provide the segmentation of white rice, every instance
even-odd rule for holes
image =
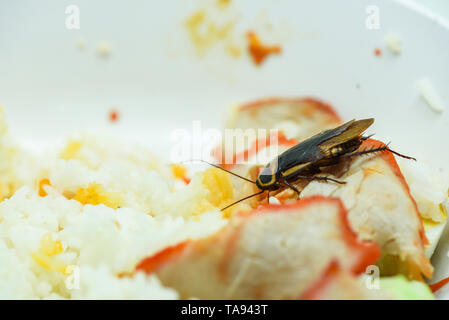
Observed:
[[[2,186],[14,182],[20,187],[11,197],[0,202],[0,294],[0,299],[59,299],[63,298],[86,299],[174,299],[178,297],[177,292],[162,286],[156,278],[142,274],[131,277],[118,277],[118,275],[131,272],[136,264],[144,258],[168,246],[187,240],[206,236],[216,231],[226,223],[218,209],[195,216],[195,204],[208,194],[201,184],[201,179],[197,177],[187,186],[174,192],[175,181],[167,167],[159,163],[149,151],[141,147],[123,144],[109,138],[87,135],[77,138],[82,146],[74,159],[66,160],[60,159],[55,152],[33,161],[18,147],[13,153],[8,150],[10,142],[5,130],[0,137],[0,168],[10,173],[2,176]],[[121,194],[121,208],[113,209],[102,204],[97,205],[83,204],[75,200],[70,200],[62,194],[87,187],[92,183],[101,184],[106,191]],[[65,267],[64,272],[47,268],[38,262],[33,255],[42,251],[41,240],[50,235],[52,242],[62,244],[63,252],[47,258]],[[38,195],[38,183],[44,176],[50,179],[52,185],[43,187],[48,194],[44,197]],[[28,176],[26,180],[20,178],[19,171]]]

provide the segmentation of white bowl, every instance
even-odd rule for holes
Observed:
[[[32,1],[0,1],[0,104],[6,108],[12,133],[29,146],[37,149],[59,142],[68,135],[89,128],[108,128],[127,138],[138,140],[148,145],[163,157],[168,157],[172,145],[171,134],[177,128],[191,130],[193,121],[200,120],[203,128],[220,128],[224,126],[226,108],[231,104],[269,96],[314,96],[332,104],[344,119],[374,117],[376,121],[369,131],[381,140],[392,141],[391,147],[399,152],[410,155],[440,171],[442,177],[449,177],[449,109],[436,114],[420,97],[414,83],[425,76],[432,80],[445,105],[449,108],[449,22],[421,9],[410,1],[333,1],[263,0],[232,3],[233,11],[238,19],[234,29],[237,41],[244,41],[244,33],[251,28],[269,34],[267,24],[272,23],[274,39],[279,40],[283,50],[282,55],[270,57],[261,67],[256,67],[246,55],[235,60],[216,47],[202,56],[198,55],[188,38],[184,20],[203,4],[183,1],[145,1],[77,0],[76,4],[80,10],[80,30],[66,29],[66,6],[63,2],[50,0]],[[403,43],[403,52],[396,56],[386,48],[384,38],[388,33],[398,33]],[[379,9],[379,29],[367,29],[366,20],[370,14],[369,5]],[[111,55],[104,60],[96,54],[97,44],[107,40],[111,47]],[[113,107],[119,110],[122,119],[116,124],[111,124],[106,116]],[[76,49],[78,39],[85,39],[85,50]],[[382,49],[382,57],[374,56],[375,47]]]
[[[6,107],[13,133],[32,146],[39,146],[85,128],[108,126],[107,111],[116,107],[122,115],[120,123],[111,128],[121,134],[144,141],[162,154],[167,154],[171,145],[170,134],[175,128],[191,129],[193,120],[201,120],[203,127],[223,127],[225,108],[230,104],[268,96],[315,96],[332,104],[345,119],[375,116],[376,122],[370,129],[378,138],[392,141],[392,148],[449,172],[449,151],[446,140],[449,136],[449,109],[440,114],[433,112],[419,96],[414,83],[422,77],[430,77],[449,108],[449,30],[447,22],[417,10],[410,1],[321,1],[274,0],[239,2],[233,4],[239,18],[235,33],[242,35],[251,28],[269,21],[283,40],[283,55],[269,58],[260,68],[255,67],[247,56],[234,60],[220,50],[213,50],[202,57],[198,56],[188,39],[184,21],[200,5],[179,1],[94,1],[80,0],[75,3],[80,10],[80,30],[67,30],[65,24],[65,5],[51,0],[0,2],[0,104]],[[403,53],[397,56],[385,49],[384,36],[391,32],[399,34],[403,42]],[[380,29],[366,28],[367,9],[370,5],[378,6]],[[106,59],[98,59],[95,50],[101,40],[109,41],[112,55]],[[74,47],[79,38],[85,39],[86,47],[82,52]],[[381,47],[382,57],[375,57],[373,50]]]

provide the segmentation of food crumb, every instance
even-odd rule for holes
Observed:
[[[445,108],[443,101],[441,97],[437,92],[432,82],[429,78],[422,78],[417,81],[416,86],[421,96],[430,108],[437,113],[443,112]]]
[[[385,36],[384,40],[386,43],[388,49],[393,53],[397,55],[401,54],[402,52],[402,41],[399,35],[395,33],[389,33]]]
[[[374,52],[375,56],[381,56],[382,54],[382,53],[381,49],[377,48],[375,48]]]
[[[175,164],[171,166],[171,169],[174,176],[179,179],[184,181],[185,184],[189,184],[190,183],[190,179],[187,176],[187,169],[183,166],[176,164]]]
[[[109,112],[109,118],[110,122],[114,122],[113,123],[118,121],[120,117],[120,115],[118,111],[114,109]]]
[[[109,42],[105,41],[101,41],[97,46],[97,55],[102,58],[107,58],[111,53],[111,46]]]
[[[44,197],[48,195],[44,188],[45,185],[51,185],[49,179],[42,179],[39,183],[39,190],[38,192],[39,196]]]
[[[86,40],[84,38],[80,38],[76,40],[75,45],[76,49],[80,50],[78,51],[83,51],[85,49],[86,45]]]
[[[275,197],[271,196],[269,199],[269,203],[272,204],[279,205],[281,204],[279,200]]]
[[[185,26],[188,32],[191,41],[199,54],[201,55],[218,43],[227,39],[230,39],[234,25],[233,21],[228,21],[221,24],[218,24],[209,17],[208,11],[204,10],[198,10],[189,17],[185,22]]]
[[[247,33],[248,42],[249,40],[248,46],[248,50],[253,60],[256,65],[261,65],[266,58],[271,54],[280,54],[282,50],[280,46],[276,45],[269,46],[262,44],[259,38],[252,30]]]

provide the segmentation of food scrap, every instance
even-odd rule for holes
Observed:
[[[449,283],[449,277],[447,277],[437,282],[430,285],[432,292],[436,292],[437,291]]]
[[[42,267],[48,270],[58,272],[64,274],[70,274],[69,270],[67,270],[67,265],[55,257],[64,251],[61,241],[53,241],[51,233],[46,233],[43,237],[41,241],[40,248],[38,251],[31,253],[31,256],[34,261]]]
[[[248,50],[253,60],[256,65],[261,65],[269,55],[275,54],[279,54],[283,51],[279,45],[266,45],[262,43],[256,33],[252,31],[247,32],[248,46]]]
[[[111,46],[109,42],[105,41],[100,41],[102,42],[98,43],[96,51],[98,56],[102,58],[106,58],[110,56],[111,52]]]
[[[109,112],[109,121],[113,123],[118,122],[118,121],[120,118],[120,113],[115,109],[114,109]]]
[[[187,184],[190,183],[191,179],[188,176],[186,167],[183,166],[178,164],[174,164],[171,166],[171,170],[175,178],[179,179],[183,181]]]
[[[401,54],[402,52],[402,41],[399,35],[395,33],[389,33],[385,36],[384,40],[386,44],[388,49],[393,53],[397,55]]]
[[[103,204],[108,207],[115,209],[119,208],[121,205],[121,198],[120,193],[116,192],[110,192],[106,191],[102,185],[94,183],[92,183],[86,188],[82,188],[78,189],[75,195],[72,199],[77,201],[85,205],[85,204],[96,205]]]
[[[47,196],[47,193],[44,188],[45,185],[51,185],[50,182],[50,180],[45,178],[46,179],[42,179],[39,183],[39,192],[38,190],[39,196],[43,197]]]
[[[86,40],[84,38],[80,38],[76,40],[75,45],[76,49],[80,50],[78,51],[83,51],[85,49],[86,45]]]
[[[194,13],[185,21],[185,25],[192,43],[195,47],[198,53],[202,55],[211,48],[222,41],[230,38],[233,27],[233,21],[227,21],[219,25],[208,17],[208,12],[205,10],[199,10]]]
[[[427,104],[434,112],[438,113],[442,113],[445,109],[445,107],[442,98],[438,93],[435,88],[432,81],[428,78],[421,78],[416,85],[419,92],[421,96]]]
[[[374,55],[379,57],[380,55],[381,57],[382,53],[381,49],[377,48],[375,48],[374,53]]]

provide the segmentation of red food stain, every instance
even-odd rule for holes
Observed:
[[[374,50],[375,57],[376,56],[381,56],[382,54],[382,53],[381,49],[377,48]]]
[[[271,54],[280,54],[282,51],[281,47],[277,45],[270,45],[272,46],[262,44],[259,38],[252,30],[247,33],[248,43],[248,50],[253,60],[256,65],[261,65],[266,58]]]
[[[353,250],[357,257],[355,263],[351,266],[350,271],[354,274],[359,274],[365,271],[366,267],[377,262],[381,255],[381,250],[377,243],[360,241],[357,235],[350,225],[348,218],[348,213],[340,199],[336,198],[328,198],[321,195],[317,195],[303,198],[293,203],[284,204],[280,205],[268,204],[259,207],[251,212],[239,213],[240,216],[248,216],[257,214],[270,213],[285,209],[297,210],[314,204],[320,202],[324,202],[333,203],[338,206],[338,211],[343,240],[346,242],[347,246]]]
[[[112,122],[117,122],[119,120],[120,116],[119,112],[116,110],[111,110],[109,113],[109,120]]]
[[[171,261],[180,255],[189,243],[189,241],[185,241],[180,243],[166,248],[160,251],[155,254],[144,259],[135,267],[136,271],[142,271],[148,274],[156,271],[160,268],[166,263]]]
[[[448,278],[444,278],[444,279],[436,283],[430,285],[430,287],[433,293],[434,292],[435,292],[444,286],[449,282],[449,276]]]
[[[341,267],[338,262],[338,260],[332,260],[326,268],[322,275],[320,279],[302,294],[299,298],[301,300],[315,300],[319,299],[320,295],[324,293],[325,289],[332,283],[341,271]]]

